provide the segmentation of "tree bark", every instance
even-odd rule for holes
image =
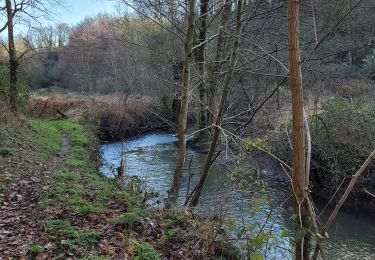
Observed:
[[[215,61],[214,59],[213,65],[209,67],[210,71],[209,72],[208,86],[207,93],[208,91],[207,100],[208,105],[207,116],[207,120],[208,124],[213,123],[214,117],[211,113],[211,111],[216,111],[216,104],[215,98],[217,91],[218,75],[221,71],[222,66],[225,52],[226,40],[225,42],[226,32],[226,28],[228,24],[232,10],[232,0],[225,0],[225,3],[223,7],[222,13],[221,24],[219,30],[218,40],[217,43]]]
[[[198,87],[199,95],[199,127],[200,133],[195,141],[200,142],[204,141],[207,137],[207,131],[203,130],[208,126],[207,119],[207,114],[208,116],[207,107],[207,95],[205,73],[205,54],[206,44],[205,44],[207,32],[207,18],[208,14],[209,0],[201,0],[200,5],[200,23],[199,34],[198,45],[202,45],[195,51],[195,58],[196,66],[199,76],[199,83]]]
[[[309,226],[307,222],[308,216],[307,204],[305,198],[305,152],[304,129],[303,95],[302,90],[302,80],[301,65],[299,47],[299,5],[298,0],[289,0],[288,9],[288,48],[289,56],[290,76],[292,92],[293,133],[293,189],[295,197],[295,209],[297,234],[304,234],[302,235],[296,236],[295,257],[296,260],[309,259],[309,239],[307,233]]]
[[[226,100],[229,92],[230,82],[232,78],[234,69],[236,65],[237,61],[240,42],[242,22],[242,0],[238,0],[237,5],[236,25],[236,29],[235,38],[232,50],[232,54],[230,59],[229,68],[224,82],[223,89],[218,110],[215,119],[215,123],[213,136],[210,145],[209,150],[205,162],[201,175],[200,179],[193,192],[191,198],[189,205],[193,207],[197,205],[202,191],[204,186],[205,181],[210,171],[214,154],[221,129],[221,124],[225,106]]]
[[[188,23],[187,36],[185,44],[185,58],[183,64],[183,74],[182,93],[180,109],[179,116],[178,139],[178,152],[175,171],[173,180],[167,201],[167,206],[169,206],[176,203],[178,198],[185,159],[186,149],[186,136],[185,138],[186,131],[187,117],[189,97],[190,77],[190,69],[192,54],[192,49],[194,30],[194,23],[195,13],[194,15],[195,0],[189,0],[189,6]]]
[[[9,98],[10,106],[13,111],[13,112],[17,112],[18,108],[17,99],[18,94],[17,91],[17,79],[18,63],[16,55],[16,52],[14,40],[13,26],[14,28],[13,19],[13,10],[12,5],[10,0],[6,0],[7,21],[8,35],[8,41],[9,63]]]

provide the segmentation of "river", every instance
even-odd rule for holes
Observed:
[[[288,184],[267,180],[251,184],[246,187],[247,193],[239,191],[236,181],[228,177],[229,169],[223,166],[218,165],[213,167],[204,189],[197,209],[201,214],[210,215],[223,215],[232,220],[239,226],[254,227],[255,232],[267,221],[264,230],[271,234],[266,252],[266,259],[292,259],[292,247],[289,241],[293,235],[294,229],[292,218],[293,212]],[[126,160],[126,176],[138,176],[142,181],[142,188],[146,191],[155,191],[159,193],[161,200],[165,197],[172,181],[177,151],[176,142],[177,138],[170,134],[162,133],[151,133],[121,142],[102,144],[101,149],[104,164],[100,171],[105,175],[113,177],[113,169],[119,165],[121,151],[124,152]],[[330,237],[325,244],[329,259],[375,259],[375,220],[362,212],[357,216],[352,213],[341,211],[328,233]],[[183,203],[188,187],[188,168],[190,160],[192,160],[190,170],[193,175],[189,189],[194,186],[205,158],[203,154],[188,148],[186,158],[186,167],[182,182],[180,203]],[[318,207],[322,207],[324,203],[318,203]]]

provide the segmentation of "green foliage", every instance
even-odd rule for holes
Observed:
[[[154,247],[150,244],[146,242],[140,243],[134,240],[130,242],[133,244],[134,248],[135,257],[133,258],[136,260],[159,260],[160,258],[159,254]]]
[[[0,155],[5,157],[12,156],[15,154],[15,153],[14,149],[5,147],[0,147]]]
[[[119,217],[111,220],[111,223],[115,225],[120,225],[125,227],[136,226],[142,223],[142,222],[144,218],[144,211],[142,208],[134,207],[136,208],[131,208],[128,212],[124,213]]]
[[[39,254],[43,253],[45,250],[45,249],[42,245],[36,244],[32,244],[34,245],[29,246],[27,250],[27,254],[30,256],[34,257],[38,255]]]
[[[346,186],[352,176],[359,168],[366,159],[375,146],[375,101],[369,100],[350,98],[332,97],[322,103],[321,112],[309,118],[309,122],[312,142],[312,157],[311,172],[310,176],[311,180],[311,187],[317,194],[328,199],[341,187],[341,189]],[[370,166],[367,170],[366,174],[362,176],[354,188],[346,203],[347,207],[356,204],[356,206],[368,206],[368,199],[363,191],[364,188],[373,186],[373,180],[375,176],[375,168]],[[292,165],[292,151],[290,147],[290,141],[287,136],[284,128],[277,133],[276,141],[273,145],[273,152],[289,164]],[[288,137],[292,136],[291,129]]]
[[[21,66],[18,71],[18,77],[16,88],[17,86],[17,106],[22,110],[24,110],[26,106],[27,102],[31,96],[31,93],[23,72],[23,68]],[[0,60],[0,97],[5,97],[6,99],[9,98],[9,69],[8,65],[3,63]]]
[[[375,145],[375,140],[374,136],[375,130],[375,102],[368,103],[355,100],[351,102],[343,98],[335,98],[327,101],[322,104],[323,112],[317,116],[311,119],[311,131],[313,143],[313,159],[319,166],[312,178],[319,181],[319,189],[323,189],[330,195],[338,188],[343,179],[351,176],[359,168]],[[360,194],[367,183],[370,184],[374,174],[366,174],[355,187],[354,192]],[[355,195],[349,197],[355,198]]]

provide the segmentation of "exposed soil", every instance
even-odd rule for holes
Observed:
[[[25,172],[20,179],[16,180],[9,185],[9,189],[5,192],[0,194],[1,207],[0,216],[0,257],[25,257],[27,254],[27,248],[36,241],[41,239],[38,233],[42,222],[36,216],[36,203],[38,191],[48,188],[44,185],[55,171],[64,161],[70,150],[69,137],[63,136],[62,148],[59,156],[52,158],[45,164]]]

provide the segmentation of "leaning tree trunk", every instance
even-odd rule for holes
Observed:
[[[296,234],[295,255],[295,260],[309,259],[309,239],[306,233],[309,227],[308,220],[308,214],[307,205],[305,197],[305,154],[304,131],[303,95],[302,90],[302,78],[300,57],[299,48],[299,7],[298,0],[289,0],[288,11],[288,45],[289,55],[290,77],[292,92],[293,133],[293,190],[295,197],[295,205],[296,225],[297,230]]]
[[[339,211],[344,204],[348,197],[351,191],[352,191],[358,180],[365,171],[371,164],[375,159],[375,149],[369,156],[359,169],[352,177],[344,193],[341,197],[328,219],[327,221],[323,227],[322,234],[326,234],[325,233],[329,228],[332,224],[336,217]],[[323,250],[321,249],[323,248],[319,247],[320,243],[319,242],[322,242],[323,237],[321,236],[322,237],[318,237],[318,242],[316,246],[314,251],[313,258],[314,260],[317,259],[319,251]]]
[[[211,168],[213,156],[215,151],[217,142],[221,131],[221,124],[224,112],[225,103],[229,92],[230,82],[232,78],[235,66],[236,66],[239,48],[241,34],[242,20],[242,0],[238,0],[237,4],[236,27],[235,38],[232,50],[232,54],[230,59],[229,68],[224,82],[223,89],[220,101],[219,108],[216,115],[213,135],[205,162],[200,179],[193,191],[189,205],[192,206],[196,206],[197,204],[204,186],[205,181],[208,175]]]
[[[8,31],[8,41],[9,63],[9,100],[11,108],[14,112],[17,112],[17,95],[18,97],[17,88],[17,77],[18,63],[16,55],[16,51],[14,42],[13,23],[13,12],[11,2],[10,0],[6,0],[7,21],[8,27],[7,25]]]
[[[190,69],[192,54],[192,49],[194,30],[194,21],[195,13],[194,15],[195,0],[189,0],[189,6],[188,23],[187,36],[185,44],[185,59],[183,63],[183,72],[182,93],[180,109],[179,113],[178,142],[178,152],[175,171],[173,181],[169,192],[169,196],[167,202],[167,207],[177,202],[185,160],[186,146],[186,136],[185,138],[186,131],[187,117],[189,97],[190,75]]]
[[[197,71],[199,75],[199,83],[198,87],[199,95],[199,116],[198,120],[199,124],[199,129],[200,131],[195,141],[199,142],[204,141],[207,137],[207,131],[204,129],[208,126],[207,119],[207,95],[205,73],[205,54],[206,44],[205,44],[207,32],[207,18],[208,14],[209,0],[201,0],[200,7],[200,23],[198,45],[201,45],[195,52],[195,59]]]

